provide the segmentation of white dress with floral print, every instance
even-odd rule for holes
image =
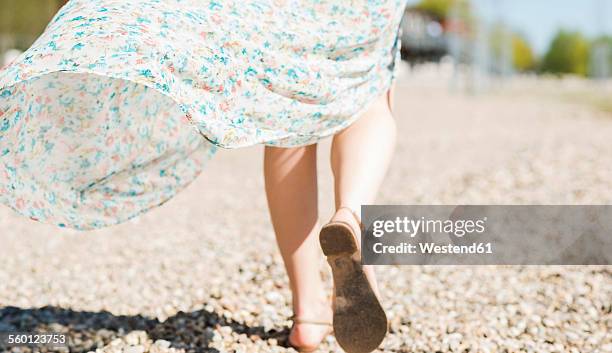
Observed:
[[[234,148],[259,144],[290,147],[311,144],[350,125],[373,99],[390,88],[398,51],[398,28],[403,12],[403,0],[72,0],[57,14],[33,46],[0,72],[0,202],[33,219],[79,229],[91,229],[120,223],[168,200],[199,174],[205,162],[219,148]]]

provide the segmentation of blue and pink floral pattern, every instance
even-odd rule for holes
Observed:
[[[218,147],[234,148],[259,144],[290,147],[311,144],[348,126],[369,103],[389,89],[393,79],[398,50],[398,30],[405,0],[71,0],[58,13],[32,47],[0,72],[0,202],[33,219],[79,229],[91,229],[120,223],[166,201],[192,181]]]

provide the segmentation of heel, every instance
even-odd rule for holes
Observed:
[[[323,227],[320,232],[319,239],[321,248],[325,256],[350,256],[358,251],[358,247],[352,229],[349,224],[342,222],[332,222]]]

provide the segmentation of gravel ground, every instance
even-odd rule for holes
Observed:
[[[165,205],[120,226],[86,233],[57,228],[25,220],[3,206],[0,210],[0,331],[12,330],[68,333],[72,352],[287,352],[286,339],[290,322],[289,292],[280,257],[277,253],[266,209],[261,170],[261,147],[220,153],[192,186]],[[440,82],[425,75],[400,78],[398,92],[399,147],[378,202],[382,203],[448,204],[467,203],[520,204],[609,204],[612,199],[612,116],[587,106],[514,91],[474,96],[450,94]],[[392,329],[380,350],[388,352],[612,352],[612,267],[459,267],[377,267]],[[329,142],[323,143],[320,155],[321,217],[325,221],[331,213],[331,176],[327,162]],[[322,351],[341,351],[331,336],[322,347]],[[30,352],[28,348],[13,348],[10,352]],[[322,258],[321,271],[329,278]]]

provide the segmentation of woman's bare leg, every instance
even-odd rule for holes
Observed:
[[[293,296],[293,309],[296,316],[308,319],[329,320],[331,316],[330,307],[325,305],[326,297],[318,266],[320,253],[318,242],[316,158],[316,144],[307,147],[293,148],[266,147],[264,158],[264,170],[268,203],[278,245],[286,267]],[[335,136],[332,145],[331,162],[334,175],[336,212],[332,219],[356,223],[352,214],[341,207],[347,207],[358,212],[362,204],[372,203],[385,174],[394,148],[395,138],[395,126],[389,107],[387,98],[385,95],[373,103],[368,111],[353,124]],[[293,344],[309,346],[317,344],[326,333],[326,328],[322,326],[303,324],[294,326],[290,339]],[[365,270],[370,278],[374,280],[373,271],[366,266]]]
[[[396,127],[390,108],[391,97],[385,95],[377,99],[365,113],[354,123],[334,137],[331,152],[331,165],[334,176],[336,212],[331,220],[340,220],[354,224],[359,229],[353,215],[344,206],[359,214],[361,205],[373,203],[388,168],[395,147]],[[373,288],[378,295],[373,269],[370,266],[364,266],[364,270],[372,282]]]
[[[295,316],[308,320],[331,320],[331,310],[328,304],[324,286],[320,275],[319,266],[321,253],[318,242],[319,226],[318,222],[316,154],[316,144],[304,147],[288,148],[265,147],[264,164],[265,185],[270,213],[278,244],[289,278],[293,299],[293,308]],[[290,335],[290,343],[301,346],[310,346],[318,344],[329,328],[324,326],[307,324],[296,324]]]

